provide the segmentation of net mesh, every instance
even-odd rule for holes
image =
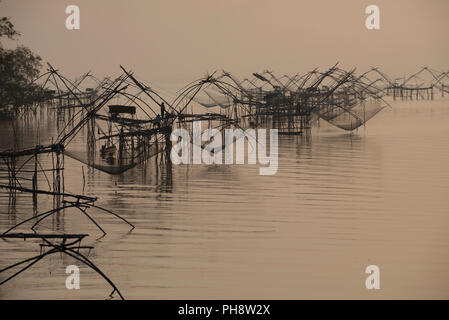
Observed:
[[[337,127],[348,131],[352,131],[365,124],[369,120],[386,107],[387,106],[382,105],[381,100],[363,100],[353,105],[346,106],[342,105],[340,106],[327,106],[319,109],[317,113],[319,117]]]

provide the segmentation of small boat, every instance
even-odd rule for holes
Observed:
[[[108,159],[113,158],[111,159],[115,158],[116,153],[117,151],[117,147],[116,149],[115,145],[109,146],[103,145],[101,148],[101,156],[104,158]]]

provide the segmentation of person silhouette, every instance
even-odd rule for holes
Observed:
[[[161,116],[158,114],[154,120],[154,122],[157,126],[159,129],[161,125]]]

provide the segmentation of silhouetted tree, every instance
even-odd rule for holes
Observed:
[[[15,29],[9,18],[5,17],[0,19],[0,109],[11,108],[17,110],[21,107],[31,105],[37,101],[41,101],[44,97],[44,91],[42,87],[32,82],[39,75],[41,67],[41,58],[33,53],[30,49],[24,46],[18,46],[14,49],[5,49],[1,42],[5,37],[14,41],[20,35]]]

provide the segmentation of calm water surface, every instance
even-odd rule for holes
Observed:
[[[113,176],[91,169],[67,157],[65,175],[66,191],[100,197],[98,204],[118,213],[137,226],[132,232],[120,221],[93,209],[92,214],[109,234],[98,240],[102,234],[80,213],[70,209],[40,225],[39,232],[56,231],[91,234],[84,242],[96,246],[89,256],[115,283],[127,299],[211,299],[396,298],[449,298],[449,100],[431,102],[397,102],[368,122],[366,127],[350,134],[324,124],[313,130],[311,137],[279,137],[279,170],[275,176],[259,176],[259,165],[195,166],[155,167],[154,161],[118,176]],[[109,285],[90,269],[81,266],[81,290],[71,292],[65,288],[65,267],[78,262],[59,254],[47,258],[0,288],[0,299],[28,298],[33,299],[105,299],[111,291]],[[0,230],[5,230],[33,214],[31,194],[19,194],[15,208],[8,207],[8,194],[0,192]],[[0,268],[39,253],[37,242],[3,239],[0,243]],[[379,265],[381,272],[381,290],[366,290],[365,285],[365,267],[372,264]],[[36,144],[34,127],[28,124],[17,125],[15,134],[25,146]],[[8,123],[3,121],[0,129],[2,149],[10,144],[12,131]],[[39,196],[38,213],[52,207],[52,197]],[[43,143],[55,130],[40,123],[40,138]],[[41,155],[41,163],[49,165],[52,157]],[[87,177],[83,192],[82,166]],[[39,184],[46,186],[45,178],[41,177]]]

